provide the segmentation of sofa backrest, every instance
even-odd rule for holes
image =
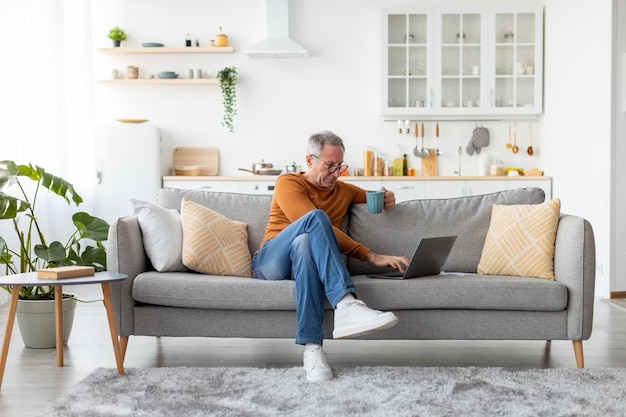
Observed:
[[[342,224],[342,229],[357,241],[380,253],[411,257],[421,238],[451,235],[458,235],[457,240],[444,269],[451,272],[476,272],[489,226],[493,204],[537,204],[545,201],[545,192],[539,188],[521,188],[483,195],[445,199],[413,200],[400,203],[392,210],[377,214],[370,214],[365,204],[352,205]],[[263,237],[269,216],[272,195],[255,195],[179,189],[175,188],[162,188],[158,194],[158,202],[162,207],[180,210],[183,197],[209,208],[233,220],[245,222],[248,226],[248,245],[251,253],[256,252]],[[383,271],[371,264],[348,257],[348,269],[352,275]]]
[[[182,198],[186,197],[190,200],[213,210],[232,220],[244,222],[248,225],[248,244],[251,254],[257,250],[264,235],[266,226],[269,217],[272,195],[253,195],[195,190],[186,190],[174,188],[162,188],[158,194],[158,204],[164,208],[180,210]]]
[[[353,205],[350,210],[349,233],[352,238],[380,254],[401,255],[411,258],[421,238],[454,235],[458,236],[454,247],[444,267],[444,271],[476,272],[490,223],[493,204],[537,204],[545,201],[545,192],[539,188],[521,188],[482,195],[445,199],[413,200],[400,203],[392,210],[377,214],[369,214],[366,205]],[[380,272],[385,270],[349,257],[348,266],[350,273],[354,275],[375,272]]]

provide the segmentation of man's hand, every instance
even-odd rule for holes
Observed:
[[[396,204],[395,194],[391,191],[386,189],[387,188],[382,187],[381,189],[384,193],[384,208],[385,210],[389,210],[394,208]]]
[[[405,267],[409,265],[410,262],[408,258],[401,256],[384,255],[376,253],[370,250],[365,257],[365,260],[379,267],[391,267],[402,272],[404,272]]]

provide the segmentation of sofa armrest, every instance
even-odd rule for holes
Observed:
[[[592,228],[588,220],[575,216],[562,214],[558,224],[555,247],[554,264],[555,279],[568,287],[568,340],[586,340],[591,336],[595,291],[595,242]]]
[[[111,293],[118,332],[120,336],[132,335],[134,330],[134,308],[135,302],[132,295],[133,282],[137,275],[150,269],[151,265],[144,249],[143,238],[137,216],[130,216],[117,219],[110,226],[107,245],[107,269],[112,272],[122,273],[129,276],[126,280],[115,282],[110,284]]]

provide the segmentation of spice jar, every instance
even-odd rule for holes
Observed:
[[[501,160],[496,159],[491,163],[490,174],[492,176],[503,176],[504,174],[504,169]]]

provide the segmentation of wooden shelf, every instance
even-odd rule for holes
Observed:
[[[163,79],[155,78],[153,79],[139,78],[137,79],[123,79],[101,80],[99,82],[106,85],[122,85],[126,86],[133,85],[219,85],[219,80],[216,78],[192,79]]]
[[[114,54],[118,55],[125,54],[193,54],[222,53],[234,53],[234,47],[111,47],[109,48],[98,48],[98,52],[106,54]]]

